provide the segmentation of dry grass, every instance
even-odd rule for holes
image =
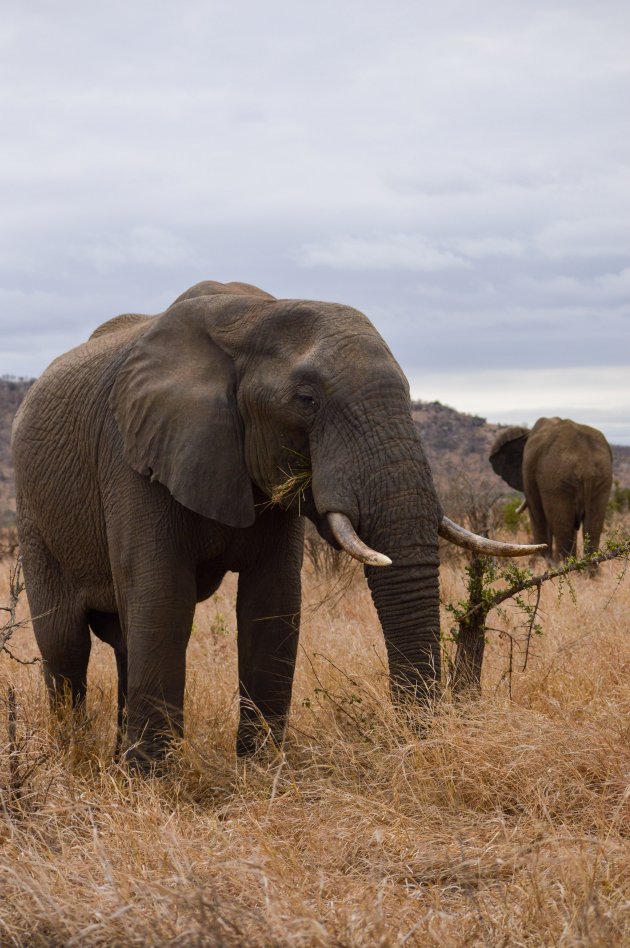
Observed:
[[[236,674],[233,582],[227,581],[214,600],[199,607],[190,647],[186,742],[173,756],[171,775],[159,781],[132,777],[112,763],[115,666],[108,646],[94,643],[88,726],[56,735],[49,731],[40,670],[0,659],[0,700],[12,682],[17,694],[17,732],[9,743],[6,712],[0,704],[0,943],[9,945],[510,945],[622,945],[630,943],[630,636],[630,583],[612,563],[594,580],[576,577],[576,602],[547,585],[541,597],[545,635],[537,639],[525,672],[514,654],[511,701],[505,676],[509,640],[490,635],[481,703],[455,708],[446,700],[433,721],[394,715],[387,697],[384,645],[362,577],[345,572],[337,588],[306,574],[304,627],[289,735],[284,750],[254,762],[237,764],[234,755]],[[451,560],[443,570],[443,596],[450,601],[462,593],[461,565]],[[36,652],[29,631],[20,629],[11,645],[25,659]],[[519,614],[509,609],[501,625],[518,638]],[[0,581],[0,604],[7,599],[5,570]]]
[[[283,478],[272,489],[270,500],[270,505],[294,506],[299,511],[305,492],[312,482],[312,471],[310,459],[298,451],[288,451],[289,457],[288,469],[282,472]]]

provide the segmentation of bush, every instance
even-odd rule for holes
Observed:
[[[520,513],[517,512],[522,503],[522,497],[515,495],[507,500],[502,506],[501,511],[502,519],[502,523],[505,528],[512,533],[516,533],[520,525]]]
[[[621,487],[618,481],[614,481],[613,487],[608,506],[609,513],[620,513],[630,510],[630,488]]]

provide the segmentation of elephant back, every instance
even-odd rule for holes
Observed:
[[[112,318],[101,324],[90,334],[89,341],[110,333],[122,331],[139,326],[145,323],[154,317],[143,314],[127,313]]]
[[[566,489],[587,483],[612,482],[612,451],[603,433],[597,429],[568,419],[540,419],[548,424],[537,424],[532,431],[528,453],[537,459],[538,476],[546,476],[563,484]]]

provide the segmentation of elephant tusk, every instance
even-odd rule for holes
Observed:
[[[481,554],[494,556],[513,557],[543,553],[547,548],[546,544],[525,545],[503,542],[482,537],[467,530],[443,516],[438,532],[441,537],[448,540],[461,547]]]
[[[527,501],[528,500],[524,499],[515,511],[515,515],[520,515],[522,513],[527,509]]]
[[[337,512],[330,512],[326,514],[327,520],[334,537],[344,551],[357,560],[367,565],[381,567],[393,564],[390,558],[368,547],[357,535],[348,517],[344,514]]]

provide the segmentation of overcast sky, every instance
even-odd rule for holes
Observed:
[[[559,414],[597,425],[616,443],[630,443],[630,3],[626,0],[439,0],[359,0],[186,2],[4,2],[0,22],[0,374],[37,375],[55,355],[84,340],[95,325],[120,311],[160,312],[187,287],[203,279],[252,281],[277,296],[333,300],[358,307],[375,322],[407,373],[414,397],[442,402],[496,421],[533,422],[540,414]]]

